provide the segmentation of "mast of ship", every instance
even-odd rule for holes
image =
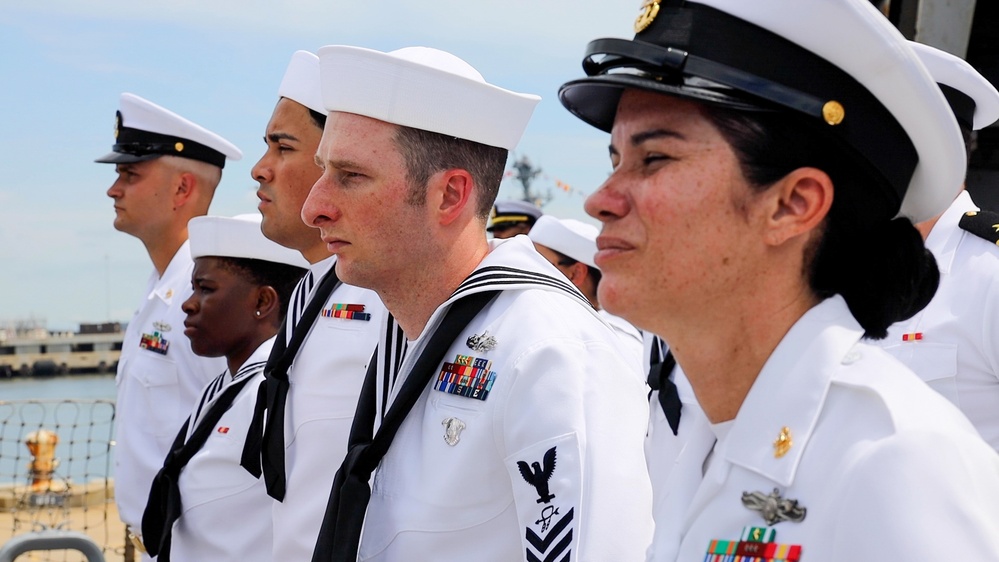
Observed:
[[[517,159],[511,166],[515,172],[513,178],[520,183],[523,191],[522,200],[541,208],[553,199],[550,190],[542,194],[532,190],[532,181],[542,173],[542,169],[532,165],[528,157],[525,155]]]

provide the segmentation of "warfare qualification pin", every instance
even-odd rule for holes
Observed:
[[[482,335],[475,334],[466,339],[466,344],[472,351],[479,352],[485,352],[494,349],[498,343],[495,337],[488,334],[486,330]]]
[[[785,499],[780,496],[779,489],[774,488],[773,492],[767,495],[761,492],[743,492],[742,497],[742,503],[746,508],[760,513],[767,525],[771,526],[782,521],[802,522],[806,514],[806,508],[799,506],[797,500]]]

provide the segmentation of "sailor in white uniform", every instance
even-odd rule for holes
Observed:
[[[341,283],[313,304],[314,296],[337,260],[330,253],[317,230],[306,225],[301,218],[302,205],[321,172],[314,160],[327,115],[321,99],[318,57],[306,51],[297,51],[292,57],[278,90],[278,101],[264,135],[268,149],[252,169],[252,176],[260,185],[258,195],[264,235],[275,242],[300,252],[309,262],[309,271],[295,291],[282,338],[283,352],[270,358],[269,370],[286,369],[286,375],[274,374],[270,384],[288,385],[286,397],[275,395],[274,402],[258,404],[254,429],[249,435],[244,463],[255,476],[262,473],[270,494],[279,501],[273,503],[273,560],[306,560],[312,553],[335,472],[346,453],[348,435],[365,370],[376,345],[385,309],[374,292]],[[269,417],[267,434],[262,423],[269,408],[283,408],[283,415]],[[312,320],[301,321],[309,306],[318,307]],[[297,350],[291,348],[293,333],[299,333]]]
[[[198,355],[224,357],[228,368],[204,389],[202,395],[153,481],[142,523],[145,546],[160,561],[216,560],[271,561],[271,503],[262,481],[250,475],[240,465],[242,447],[253,413],[265,363],[288,305],[291,292],[305,271],[306,262],[299,253],[265,239],[260,230],[260,214],[232,217],[197,217],[190,221],[191,249],[196,264],[192,275],[193,295],[183,304],[185,332]]]
[[[999,451],[999,245],[999,215],[979,209],[963,189],[943,214],[916,226],[924,234],[927,248],[933,252],[941,272],[940,285],[934,298],[920,313],[891,327],[887,338],[881,342],[885,349],[903,362],[932,387],[960,408],[987,442]],[[964,60],[929,46],[913,43],[912,47],[943,91],[954,112],[965,138],[970,140],[973,131],[987,126],[999,119],[999,91]]]
[[[891,323],[916,313],[931,299],[938,280],[936,265],[911,222],[936,215],[953,200],[966,166],[960,133],[942,94],[900,33],[866,0],[700,0],[682,2],[646,1],[635,22],[635,40],[599,39],[588,45],[583,66],[588,76],[563,84],[559,95],[565,107],[584,121],[611,133],[612,175],[584,204],[588,213],[603,222],[596,259],[603,272],[599,295],[605,308],[664,338],[696,397],[699,410],[689,411],[673,371],[680,416],[675,426],[667,413],[654,429],[674,457],[654,459],[667,473],[656,472],[656,529],[648,561],[777,560],[999,560],[999,458],[957,409],[896,360],[863,340],[884,338]]]
[[[634,360],[640,372],[644,371],[642,347],[642,333],[625,320],[609,313],[600,306],[597,293],[601,274],[593,259],[597,251],[596,240],[600,230],[593,225],[572,219],[560,219],[550,215],[541,216],[527,235],[534,242],[536,249],[580,290],[602,318],[612,327],[619,340],[622,354],[630,360]]]
[[[107,193],[115,201],[115,228],[141,239],[154,266],[146,287],[144,300],[127,326],[116,376],[117,393],[115,465],[115,498],[122,521],[132,530],[133,540],[141,552],[138,528],[148,494],[149,486],[185,417],[201,394],[201,389],[225,367],[220,359],[196,357],[182,331],[184,316],[180,305],[190,296],[192,263],[187,238],[188,220],[206,214],[226,160],[240,160],[240,150],[218,135],[139,96],[123,92],[116,117],[114,150],[96,161],[115,164],[118,177]]]
[[[615,335],[581,293],[535,250],[527,237],[486,241],[485,226],[509,151],[517,144],[539,98],[493,87],[463,60],[436,49],[414,47],[386,53],[344,45],[319,49],[325,105],[330,111],[318,158],[325,172],[310,194],[303,213],[338,255],[337,270],[346,281],[375,289],[391,313],[374,365],[368,370],[351,433],[351,448],[338,473],[313,560],[434,560],[438,561],[585,560],[636,560],[642,556],[652,534],[650,482],[644,466],[643,441],[648,413],[645,386],[634,366],[619,353]]]

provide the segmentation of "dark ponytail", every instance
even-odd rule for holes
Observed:
[[[907,218],[897,218],[889,221],[882,221],[864,232],[845,229],[833,219],[829,222],[812,265],[811,286],[821,298],[840,293],[846,301],[852,314],[865,330],[865,336],[872,339],[886,338],[888,326],[896,322],[910,318],[925,307],[934,295],[939,282],[939,271],[932,253],[925,248],[921,235]]]
[[[939,280],[939,270],[931,253],[926,249],[920,234],[907,218],[892,219],[901,203],[880,177],[854,150],[803,117],[782,111],[743,112],[705,105],[703,111],[735,151],[745,177],[761,191],[794,170],[803,167],[814,167],[827,173],[834,183],[834,202],[825,222],[823,235],[814,254],[806,264],[810,286],[820,299],[839,294],[845,299],[852,314],[865,330],[865,338],[884,339],[891,324],[911,317],[927,305],[935,293]]]

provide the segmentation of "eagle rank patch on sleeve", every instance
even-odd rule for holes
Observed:
[[[581,497],[581,477],[580,456],[576,434],[570,434],[530,446],[506,458],[521,527],[525,559],[529,562],[553,561],[566,562],[574,559],[572,555],[578,543],[578,534],[575,529]]]

